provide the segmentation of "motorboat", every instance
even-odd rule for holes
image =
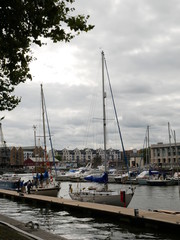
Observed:
[[[20,178],[17,174],[13,173],[8,172],[10,173],[5,173],[1,175],[0,180],[0,189],[12,190],[16,190],[20,189],[20,187],[22,183],[21,179]]]
[[[157,175],[159,174],[159,171],[151,170],[146,170],[142,171],[138,176],[137,174],[136,179],[139,185],[147,185],[147,180],[149,180],[150,176]]]

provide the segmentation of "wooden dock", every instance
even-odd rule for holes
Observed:
[[[33,222],[26,223],[26,224],[16,220],[0,214],[0,239],[11,239],[36,240],[47,240],[51,239],[56,240],[66,240],[66,239],[62,237],[43,230],[36,226],[35,223],[33,226]]]
[[[163,232],[173,230],[173,234],[174,233],[180,230],[180,212],[164,210],[158,210],[150,211],[137,209],[125,208],[107,205],[101,204],[83,202],[75,201],[69,199],[50,197],[40,195],[28,194],[24,194],[18,193],[14,191],[4,190],[0,190],[0,197],[9,198],[12,200],[20,201],[32,204],[34,205],[47,207],[56,209],[69,211],[75,214],[80,214],[80,216],[96,217],[105,220],[118,223],[125,223],[128,225],[139,228],[145,228],[143,227],[159,230],[163,230]]]

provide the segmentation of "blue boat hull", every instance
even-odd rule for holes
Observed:
[[[18,181],[10,181],[0,180],[0,189],[13,190],[17,190],[18,188],[18,183],[19,185]]]

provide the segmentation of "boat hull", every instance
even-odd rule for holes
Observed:
[[[122,183],[122,178],[120,177],[115,177],[114,179],[116,183]]]
[[[160,180],[156,179],[158,180],[147,180],[147,185],[154,186],[170,186],[175,185],[175,181],[173,179],[169,180]]]
[[[19,185],[18,181],[14,181],[0,180],[0,189],[13,190],[17,190],[18,189],[18,185]]]
[[[70,193],[69,194],[72,200],[75,200],[83,202],[91,202],[95,203],[111,205],[123,207],[127,207],[129,204],[134,194],[135,193],[126,193],[125,195],[125,199],[124,203],[121,199],[121,195],[116,193],[114,195],[113,192],[93,192],[82,191],[84,192],[80,192]]]
[[[30,192],[31,194],[42,195],[46,196],[57,197],[58,193],[60,189],[60,187],[50,187],[48,188],[43,188],[31,189]]]
[[[56,179],[54,180],[59,181],[70,181],[70,176],[68,175],[60,175],[54,178]]]
[[[141,185],[147,185],[147,179],[143,178],[139,178],[138,180],[138,184]]]

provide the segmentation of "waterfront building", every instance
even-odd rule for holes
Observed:
[[[2,167],[6,167],[10,166],[10,149],[7,147],[0,147],[0,166]]]
[[[36,147],[36,148],[33,146],[29,146],[25,147],[10,147],[10,165],[13,167],[23,167],[24,165],[24,161],[28,159],[35,158],[35,154],[36,156],[37,157],[42,158],[44,154],[42,147]]]
[[[64,150],[54,150],[55,156],[60,156],[62,161],[61,162],[64,166],[64,163],[67,163],[68,166],[72,167],[76,165],[78,167],[82,166],[86,166],[89,162],[90,163],[94,164],[95,162],[94,161],[98,159],[102,161],[101,162],[102,164],[105,158],[104,152],[105,151],[101,148],[95,150],[90,148],[86,148],[81,150],[77,148],[73,149],[75,150],[70,150],[66,148],[62,149]],[[120,150],[109,148],[111,149],[107,149],[107,152],[106,152],[109,165],[112,167],[118,167],[123,165],[124,164],[121,152]]]
[[[25,170],[34,171],[35,171],[36,167],[38,172],[38,169],[41,169],[45,167],[50,168],[53,166],[54,166],[54,162],[55,160],[55,165],[58,166],[59,164],[59,160],[55,159],[54,160],[53,162],[53,158],[48,158],[48,161],[44,161],[44,158],[36,157],[31,157],[33,158],[29,158],[24,161],[24,166]]]
[[[10,147],[10,163],[11,167],[23,167],[24,162],[24,158],[23,151],[22,147],[17,147],[19,148],[14,147]]]
[[[43,158],[44,154],[44,151],[42,147],[34,146],[26,146],[21,148],[23,149],[24,160],[27,160],[25,159],[36,157]]]
[[[144,158],[142,154],[142,151],[140,150],[138,151],[137,149],[133,149],[130,155],[130,165],[131,169],[133,167],[138,167],[143,168],[145,164]]]
[[[14,147],[9,147],[5,146],[7,147],[0,147],[0,165],[1,167],[14,168],[23,168],[25,160],[33,158],[43,158],[44,154],[42,147],[37,147],[35,148],[34,146],[22,147],[18,147],[12,146]]]
[[[161,165],[165,167],[175,167],[179,166],[180,162],[180,143],[169,143],[163,144],[161,141],[160,143],[154,144],[151,145],[151,164],[158,165],[158,166]]]

